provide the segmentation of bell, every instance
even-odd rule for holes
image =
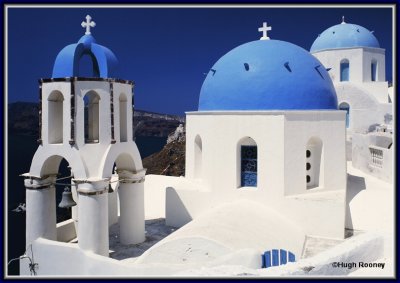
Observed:
[[[66,186],[62,195],[62,199],[58,206],[58,207],[63,208],[69,208],[73,206],[77,205],[75,201],[73,200],[71,190],[67,187]]]

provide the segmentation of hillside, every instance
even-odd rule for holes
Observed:
[[[185,128],[181,124],[175,131],[168,136],[167,143],[161,151],[153,154],[143,159],[143,164],[144,168],[147,168],[147,174],[151,174],[171,176],[185,176]]]

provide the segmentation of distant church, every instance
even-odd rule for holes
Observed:
[[[33,158],[29,173],[24,174],[26,191],[26,244],[39,246],[36,257],[41,259],[42,274],[56,272],[58,257],[66,263],[61,270],[67,274],[83,269],[91,272],[106,270],[111,274],[135,274],[135,266],[109,258],[109,226],[119,223],[121,245],[135,245],[145,241],[145,204],[165,208],[166,225],[181,227],[223,204],[235,205],[237,201],[248,201],[273,212],[268,224],[275,236],[262,243],[265,249],[285,249],[291,252],[280,256],[300,258],[306,236],[345,239],[347,160],[365,167],[378,158],[383,137],[390,135],[390,122],[385,117],[392,115],[388,85],[385,80],[384,51],[372,33],[362,27],[343,22],[326,30],[316,39],[309,52],[291,43],[270,39],[266,33],[272,29],[265,23],[259,30],[263,35],[260,39],[240,45],[224,55],[212,66],[205,79],[200,92],[198,111],[188,112],[186,118],[186,176],[178,178],[146,176],[132,132],[133,98],[133,82],[112,78],[117,59],[111,50],[97,43],[89,30],[96,25],[88,15],[82,25],[87,31],[79,41],[62,49],[55,60],[52,78],[40,80],[40,144]],[[71,168],[71,198],[65,202],[67,206],[72,206],[72,219],[56,224],[55,186],[59,165],[64,157]],[[88,55],[92,63],[93,77],[79,77],[79,61]],[[162,197],[145,201],[146,191],[157,190]],[[385,163],[378,163],[374,171],[386,171]],[[376,143],[371,147],[365,139],[373,139]],[[248,246],[254,248],[258,243],[248,242]],[[21,274],[30,274],[24,266]],[[352,158],[345,155],[352,148]],[[378,132],[384,126],[389,130]],[[346,132],[352,139],[346,141]],[[78,244],[71,242],[76,237]],[[371,130],[373,124],[380,125]]]
[[[372,32],[361,26],[347,23],[343,16],[342,23],[331,27],[322,32],[316,39],[312,45],[310,51],[329,71],[330,76],[334,84],[338,99],[339,109],[347,111],[346,123],[348,143],[347,151],[348,159],[352,161],[353,166],[388,182],[392,182],[393,170],[392,160],[393,152],[392,146],[393,140],[392,134],[393,128],[393,87],[389,87],[386,80],[385,67],[385,49],[381,48],[379,42]]]

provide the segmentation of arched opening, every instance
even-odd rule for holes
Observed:
[[[194,178],[197,179],[201,179],[202,177],[202,141],[200,136],[198,135],[197,135],[194,142]]]
[[[374,58],[374,60],[372,60],[371,65],[371,81],[376,81],[377,79],[377,62]]]
[[[120,117],[119,121],[120,129],[120,142],[126,142],[127,140],[127,99],[125,94],[121,94],[119,97],[119,105]]]
[[[347,59],[343,59],[340,63],[340,81],[349,81],[349,60]]]
[[[120,153],[116,159],[111,180],[118,180],[117,196],[114,192],[108,194],[109,200],[109,209],[110,239],[118,238],[118,242],[122,243],[126,245],[131,244],[135,244],[145,241],[145,235],[144,196],[144,172],[140,169],[138,173],[134,156],[126,153]],[[112,241],[110,243],[110,249],[114,250],[113,256],[121,256],[126,252],[124,248],[115,247],[115,244],[120,245]],[[107,163],[106,171],[111,169],[111,163]],[[119,219],[118,212],[117,205],[119,208]]]
[[[245,137],[240,140],[238,144],[237,152],[238,158],[238,162],[237,166],[238,170],[239,187],[257,187],[258,166],[257,151],[257,144],[253,139],[249,137]]]
[[[100,129],[99,120],[99,112],[100,96],[92,90],[84,96],[84,129],[85,143],[99,143],[99,127]]]
[[[77,206],[60,207],[61,202],[62,204],[74,203],[78,204],[78,200],[76,188],[71,181],[73,177],[72,169],[68,161],[61,156],[57,155],[48,158],[43,164],[40,175],[42,176],[57,175],[54,185],[50,189],[55,189],[55,197],[53,201],[55,202],[56,221],[57,225],[56,227],[57,231],[57,240],[63,242],[69,242],[77,237]],[[64,191],[69,191],[70,193],[63,197]]]
[[[306,156],[306,162],[305,167],[306,175],[305,180],[306,178],[307,189],[311,189],[313,188],[320,187],[322,183],[323,179],[323,144],[321,139],[317,137],[313,137],[308,141],[305,154]]]
[[[93,54],[88,53],[84,53],[81,57],[79,61],[78,68],[78,76],[81,77],[99,77],[99,69],[98,64],[96,59]]]
[[[350,107],[348,103],[344,102],[343,102],[339,104],[339,110],[343,110],[346,111],[346,128],[350,127],[349,126],[350,118]]]
[[[48,130],[47,128],[48,136],[48,140],[49,144],[54,144],[63,143],[63,102],[64,98],[61,92],[57,91],[53,91],[48,98]]]

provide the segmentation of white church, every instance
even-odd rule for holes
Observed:
[[[393,150],[392,146],[393,140],[393,105],[393,87],[388,87],[385,71],[385,49],[381,48],[379,42],[372,32],[361,26],[346,23],[343,16],[342,23],[331,27],[322,32],[313,43],[310,51],[329,71],[330,76],[334,84],[338,100],[339,108],[347,112],[346,122],[348,145],[347,154],[354,167],[373,175],[387,182],[392,182],[393,172]]]
[[[289,42],[270,39],[266,33],[272,29],[266,23],[258,30],[263,34],[260,39],[240,45],[222,56],[210,69],[200,91],[198,111],[186,112],[186,174],[180,177],[145,175],[140,154],[133,138],[132,123],[134,82],[112,78],[118,60],[111,50],[97,43],[91,32],[96,25],[88,15],[82,25],[87,30],[77,43],[68,45],[61,50],[55,60],[52,78],[40,80],[40,144],[33,158],[29,172],[24,174],[26,191],[26,254],[20,258],[20,275],[81,276],[126,276],[201,275],[200,270],[231,266],[236,270],[252,270],[260,276],[301,274],[313,259],[316,273],[336,255],[342,260],[360,254],[361,249],[373,244],[378,250],[363,256],[363,260],[377,260],[384,249],[382,239],[366,232],[361,211],[349,202],[349,189],[356,190],[353,179],[349,179],[349,166],[385,180],[387,187],[392,180],[392,163],[393,147],[387,143],[392,140],[392,103],[394,96],[385,80],[385,54],[374,35],[363,27],[343,22],[322,32],[313,43],[310,52]],[[72,207],[72,219],[56,224],[55,185],[61,159],[66,159],[71,169],[71,192],[64,191],[63,207]],[[174,231],[149,248],[146,244],[153,235],[147,225],[150,219],[165,219],[164,226]],[[84,56],[90,56],[93,64],[93,77],[79,77],[79,61]],[[118,227],[117,243],[127,254],[123,260],[112,257],[115,240],[110,238],[110,227]],[[146,247],[140,255],[128,255],[130,249]],[[349,237],[349,232],[361,230],[361,235]],[[319,251],[314,243],[326,247],[325,253]]]

